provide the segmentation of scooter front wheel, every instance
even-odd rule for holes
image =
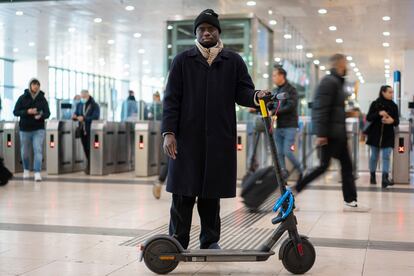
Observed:
[[[316,257],[316,253],[314,247],[307,238],[302,237],[302,256],[299,254],[298,249],[290,238],[284,244],[281,248],[282,252],[281,251],[282,262],[285,268],[290,272],[294,274],[303,274],[311,269],[315,261]]]
[[[166,239],[156,239],[148,244],[145,248],[143,254],[144,261],[147,267],[153,272],[157,274],[167,274],[174,270],[178,265],[179,262],[174,258],[170,257],[176,255],[179,251],[176,245],[172,242]],[[169,253],[172,256],[168,256]]]

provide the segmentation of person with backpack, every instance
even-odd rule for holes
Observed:
[[[23,175],[24,180],[30,178],[30,166],[29,155],[31,151],[30,148],[33,147],[34,157],[34,163],[33,167],[34,173],[34,181],[42,181],[41,173],[43,156],[43,150],[45,135],[45,119],[49,118],[50,114],[49,106],[44,92],[40,90],[40,81],[34,78],[30,80],[28,89],[25,89],[24,94],[20,96],[14,108],[13,112],[16,117],[20,117],[19,126],[20,130],[21,156],[24,170]]]
[[[368,125],[365,130],[365,134],[367,135],[367,140],[366,144],[369,145],[371,152],[369,163],[370,175],[370,184],[377,184],[376,179],[376,170],[380,152],[382,155],[382,188],[386,188],[393,185],[389,178],[390,160],[391,152],[393,151],[395,138],[394,127],[399,126],[399,117],[398,106],[393,101],[393,90],[391,86],[383,85],[380,89],[379,96],[370,106],[369,111],[366,117]]]

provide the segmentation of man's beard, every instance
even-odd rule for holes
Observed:
[[[203,42],[199,43],[204,47],[206,48],[210,48],[215,46],[216,44],[217,46],[217,42]]]

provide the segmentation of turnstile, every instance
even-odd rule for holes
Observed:
[[[103,121],[93,121],[91,128],[90,153],[90,175],[106,175],[112,173],[116,171],[116,165],[118,146],[116,142],[116,123],[114,122]]]
[[[4,155],[3,150],[4,145],[3,144],[3,121],[0,121],[0,158],[2,159]]]
[[[86,166],[86,162],[87,162],[85,154],[82,143],[80,138],[76,138],[75,136],[76,128],[77,128],[79,123],[77,122],[73,122],[72,127],[73,138],[72,143],[73,147],[72,151],[73,163],[73,172],[76,172],[84,170]]]
[[[160,165],[160,145],[161,135],[160,131],[161,125],[159,121],[143,121],[135,123],[135,175],[142,177],[156,175],[158,174]]]
[[[247,157],[248,159],[247,142],[247,125],[244,123],[238,123],[237,126],[236,151],[237,149],[237,179],[242,179],[245,175],[247,170],[248,162]]]
[[[20,150],[19,127],[19,122],[3,122],[3,153],[4,163],[7,168],[13,173],[23,172]]]
[[[133,154],[134,136],[134,130],[132,122],[123,122],[121,123],[116,123],[116,128],[117,134],[116,136],[117,142],[116,165],[115,172],[124,172],[131,171],[134,167],[133,168],[134,162]]]
[[[356,179],[358,177],[359,157],[359,119],[354,117],[348,117],[350,118],[346,118],[346,127],[348,143],[349,152],[350,154],[353,166],[353,174]]]
[[[48,174],[55,174],[68,173],[73,172],[74,166],[73,150],[74,138],[73,126],[74,122],[67,120],[49,120],[46,125],[46,168]]]
[[[411,126],[409,122],[401,122],[398,128],[396,128],[395,135],[395,144],[393,154],[393,161],[392,176],[394,183],[399,184],[410,184],[410,153],[412,149],[411,138]]]

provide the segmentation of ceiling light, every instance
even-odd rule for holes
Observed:
[[[320,14],[326,14],[327,12],[327,10],[325,9],[319,9],[318,12]]]
[[[35,46],[35,43],[34,42],[30,42],[27,44],[31,47]]]
[[[391,45],[387,42],[385,42],[381,45],[384,47],[388,47]]]
[[[353,72],[359,72],[359,70],[356,66],[353,70],[355,71]]]
[[[390,63],[390,60],[388,59],[384,59],[384,63]]]
[[[353,57],[352,56],[348,56],[345,58],[349,61],[352,61],[353,59]]]
[[[269,78],[269,74],[266,73],[262,75],[264,79],[268,79]]]
[[[142,34],[137,32],[138,33],[135,33],[133,34],[134,38],[139,38],[143,35]]]
[[[390,36],[390,32],[386,31],[387,32],[383,32],[383,36]]]
[[[361,72],[358,72],[357,71],[356,76],[361,77],[362,76]]]
[[[385,72],[386,74],[390,74],[390,70],[386,69]]]
[[[325,72],[326,75],[330,75],[332,73],[328,70],[326,71]]]
[[[310,53],[306,53],[306,57],[308,58],[312,58],[313,56],[313,54],[309,52]]]
[[[386,69],[390,69],[390,65],[387,64],[383,67]]]
[[[16,11],[15,15],[16,14],[18,16],[22,16],[24,14],[23,11]]]
[[[254,1],[249,1],[245,4],[248,6],[255,6],[256,4],[256,2]]]
[[[168,25],[167,28],[168,30],[172,30],[173,28],[173,26],[172,25]]]
[[[144,60],[142,63],[144,64],[142,65],[148,65],[149,63],[149,61],[148,60]]]
[[[109,45],[113,45],[115,42],[115,41],[111,39],[112,40],[108,40],[107,42]]]
[[[272,10],[268,10],[268,14],[271,15],[273,14],[273,11]]]
[[[126,6],[125,9],[127,11],[132,11],[136,8],[134,6],[128,5],[130,6]]]
[[[357,65],[354,63],[350,63],[351,68],[352,67],[355,67]]]
[[[98,18],[100,17],[94,19],[95,24],[96,23],[101,23],[102,22],[102,18]]]
[[[336,41],[336,43],[340,44],[343,43],[343,39],[339,38],[337,38]]]
[[[316,65],[319,65],[320,63],[320,61],[319,60],[315,60],[312,62]]]
[[[265,64],[265,66],[269,66],[269,62],[266,61]]]
[[[326,71],[326,67],[322,65],[320,66],[320,70],[324,71],[325,69]]]
[[[279,57],[277,57],[275,58],[274,59],[275,62],[280,62],[281,60],[281,58]]]
[[[382,19],[384,21],[390,21],[391,19],[391,17],[389,16],[383,16]]]
[[[17,53],[19,50],[18,48],[13,48],[13,52]]]
[[[50,60],[50,56],[45,56],[45,60]]]
[[[292,35],[290,34],[285,34],[284,37],[286,39],[291,39],[292,37]]]
[[[77,30],[73,27],[69,27],[71,28],[68,28],[68,31],[71,33],[75,32]]]
[[[385,74],[386,79],[387,78],[390,78],[390,74]]]
[[[296,45],[296,49],[301,50],[303,49],[303,45]]]
[[[171,43],[170,45],[169,43],[167,46],[168,49],[171,49],[172,47]]]
[[[362,83],[363,85],[365,82],[363,79],[359,81]]]
[[[138,52],[140,54],[145,54],[145,49],[139,49]]]
[[[271,25],[276,25],[277,23],[277,21],[275,20],[270,20],[269,23]]]
[[[124,68],[126,69],[130,68],[130,65],[128,64],[124,64]]]
[[[329,26],[329,30],[332,31],[336,31],[337,29],[337,27],[333,25],[331,26]]]

